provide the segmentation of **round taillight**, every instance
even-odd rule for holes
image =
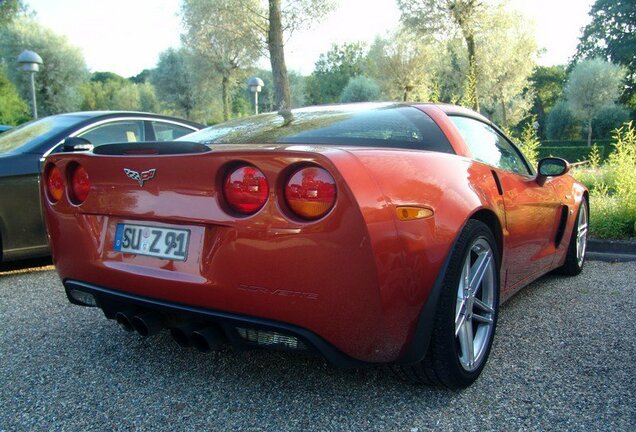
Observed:
[[[245,215],[250,215],[255,213],[263,207],[267,200],[269,189],[265,175],[260,170],[253,166],[248,165],[245,165],[235,168],[226,175],[223,186],[223,192],[225,200],[229,207],[236,212]]]
[[[85,168],[80,165],[76,165],[73,169],[71,175],[71,199],[73,203],[78,205],[82,203],[87,199],[90,189],[90,180],[87,172]]]
[[[334,206],[336,199],[336,183],[332,176],[324,169],[313,166],[300,168],[290,177],[285,187],[285,198],[288,206],[296,215],[304,219],[311,220],[315,220],[320,218],[327,214]]]
[[[47,188],[48,196],[51,202],[58,202],[62,198],[64,191],[64,185],[63,176],[60,170],[55,166],[51,166],[48,170],[46,176],[46,184]]]

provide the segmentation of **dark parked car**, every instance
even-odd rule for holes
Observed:
[[[145,113],[104,111],[100,112],[81,112],[56,115],[30,122],[1,134],[0,139],[0,262],[32,257],[49,255],[48,242],[42,216],[39,189],[40,168],[44,157],[50,154],[72,149],[90,149],[89,143],[95,146],[116,142],[121,143],[143,141],[170,141],[202,128],[202,125],[181,119]]]

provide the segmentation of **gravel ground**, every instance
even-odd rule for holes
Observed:
[[[37,430],[150,430],[271,430],[275,431],[310,430],[358,431],[375,430],[403,431],[448,430],[581,430],[636,431],[636,319],[636,263],[611,264],[589,261],[582,275],[575,278],[547,276],[529,286],[501,308],[498,331],[490,360],[480,379],[471,388],[458,392],[406,385],[394,380],[384,369],[341,370],[325,365],[321,360],[264,351],[236,352],[229,350],[207,355],[179,348],[166,333],[147,339],[123,332],[111,321],[106,320],[99,310],[72,306],[67,302],[56,274],[49,270],[0,275],[0,431]]]

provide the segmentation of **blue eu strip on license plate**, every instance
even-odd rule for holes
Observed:
[[[190,234],[190,230],[132,224],[117,224],[113,249],[120,252],[143,255],[172,260],[186,261],[187,256],[188,247]]]

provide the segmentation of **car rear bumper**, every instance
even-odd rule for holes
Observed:
[[[316,353],[322,356],[329,362],[339,367],[359,367],[372,364],[352,358],[345,354],[319,336],[307,329],[294,325],[273,320],[208,309],[144,297],[74,280],[65,280],[64,284],[67,296],[71,303],[84,306],[90,306],[77,300],[71,292],[75,290],[90,294],[95,299],[97,307],[101,308],[107,318],[114,319],[117,312],[126,311],[133,311],[137,314],[155,312],[161,315],[166,328],[195,322],[202,326],[219,326],[230,344],[236,348],[262,347],[292,351]],[[271,335],[275,334],[294,339],[299,342],[295,348],[274,343],[264,343],[247,339],[240,331],[246,329],[258,331]]]

